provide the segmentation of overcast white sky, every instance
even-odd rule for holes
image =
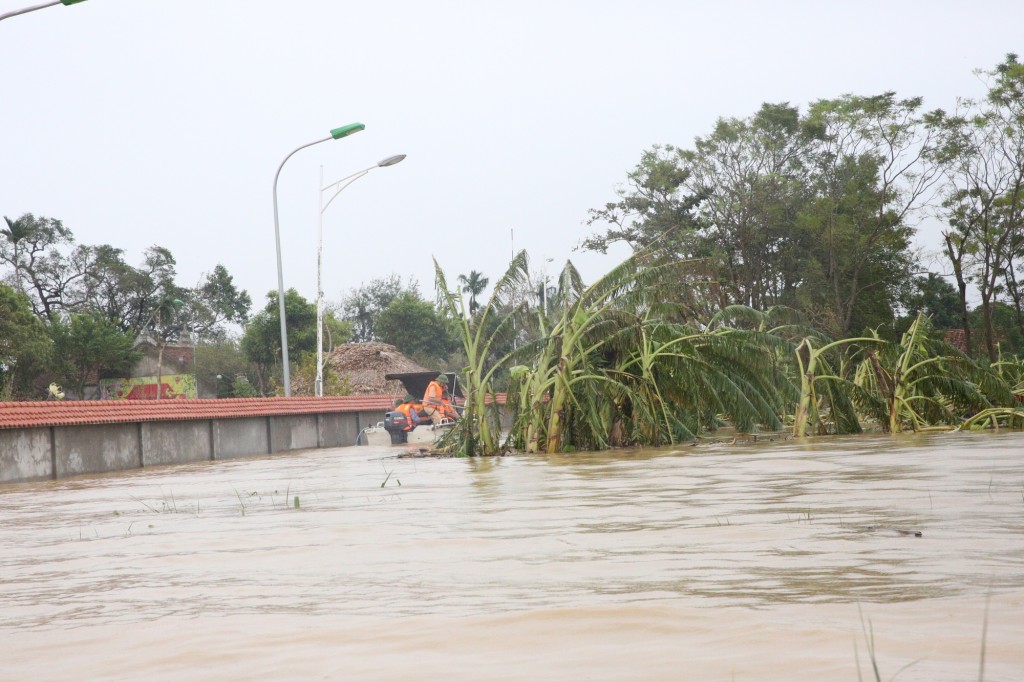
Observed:
[[[720,117],[748,117],[765,101],[800,104],[845,93],[920,95],[928,108],[953,106],[956,96],[978,96],[984,91],[971,70],[994,67],[1007,52],[1024,52],[1024,4],[1015,0],[808,2],[563,1],[455,2],[286,0],[89,0],[78,5],[52,7],[0,22],[0,214],[14,218],[27,212],[63,220],[81,243],[116,245],[137,265],[149,245],[167,246],[178,260],[179,284],[190,285],[221,262],[262,307],[266,291],[276,288],[272,195],[273,173],[289,151],[349,122],[363,122],[366,131],[301,151],[284,166],[279,186],[285,285],[315,298],[317,197],[320,164],[329,183],[395,153],[406,153],[406,162],[374,172],[351,186],[325,211],[324,292],[329,301],[361,283],[393,273],[416,277],[425,296],[433,297],[433,255],[452,279],[475,268],[493,280],[505,270],[513,248],[527,248],[536,264],[551,257],[551,272],[570,257],[591,280],[623,256],[573,253],[587,229],[587,210],[607,203],[646,147],[659,143],[688,146]],[[43,1],[0,0],[0,14]]]

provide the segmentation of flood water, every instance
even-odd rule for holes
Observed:
[[[979,680],[984,645],[984,680],[1024,680],[1024,433],[876,436],[557,456],[525,455],[470,460],[395,458],[401,448],[347,448],[137,471],[54,482],[0,486],[0,680],[165,679],[564,680],[873,680],[870,645],[884,680]]]

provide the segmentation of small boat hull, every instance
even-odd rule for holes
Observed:
[[[455,422],[448,421],[436,426],[432,424],[421,424],[407,432],[393,433],[384,428],[384,423],[380,422],[374,426],[368,427],[361,432],[358,445],[382,446],[416,444],[431,445],[451,429]]]

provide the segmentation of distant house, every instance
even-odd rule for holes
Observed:
[[[965,354],[967,353],[967,348],[965,331],[961,328],[949,329],[944,331],[944,342],[953,346]]]
[[[143,355],[128,377],[103,377],[98,382],[100,400],[152,400],[157,398],[158,390],[161,399],[176,399],[206,397],[216,397],[215,391],[198,391],[194,360],[194,346],[187,344],[168,344],[162,347],[148,339],[142,339],[135,346]]]

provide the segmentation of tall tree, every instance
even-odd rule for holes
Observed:
[[[27,215],[15,220],[3,216],[8,228],[0,229],[0,233],[9,243],[11,251],[10,256],[3,258],[14,265],[14,277],[17,290],[24,293],[24,288],[21,275],[21,256],[19,248],[24,240],[30,236],[32,232],[31,226],[28,220],[31,216]]]
[[[961,99],[952,116],[939,111],[929,119],[932,127],[941,134],[943,143],[935,156],[944,173],[943,209],[950,228],[945,234],[946,254],[953,266],[959,287],[965,334],[971,334],[967,315],[967,282],[973,278],[981,297],[985,346],[991,363],[998,357],[992,311],[1003,288],[1008,286],[1015,301],[1020,301],[1016,274],[1017,254],[1024,239],[1024,65],[1018,64],[1016,55],[1010,54],[993,72],[978,72],[989,79],[989,93],[984,100]],[[1024,313],[1017,314],[1024,326]]]
[[[382,341],[393,345],[401,352],[426,364],[435,364],[457,348],[457,341],[446,319],[439,314],[432,303],[422,300],[416,292],[404,291],[397,296],[378,316],[375,327],[377,337]]]
[[[244,324],[248,318],[252,303],[251,298],[247,291],[237,289],[232,276],[223,265],[218,264],[197,287],[184,291],[186,308],[184,314],[189,332],[197,338],[201,337],[209,341],[222,341],[227,337],[228,331],[226,326],[230,324]]]
[[[257,369],[260,392],[264,395],[280,386],[282,378],[279,314],[277,291],[267,293],[267,303],[263,309],[251,318],[246,326],[240,345],[242,351]],[[288,328],[289,358],[295,362],[301,362],[305,354],[316,353],[316,305],[308,301],[292,288],[285,292],[286,323]],[[344,343],[352,336],[351,324],[336,319],[329,311],[323,318],[327,332],[326,337],[332,339],[334,343]]]
[[[469,309],[470,315],[475,315],[479,307],[477,300],[478,296],[484,292],[490,280],[482,275],[484,274],[472,269],[468,275],[459,275],[458,280],[462,287],[463,292],[469,294]]]
[[[795,291],[805,275],[799,266],[806,248],[801,231],[796,228],[796,215],[805,199],[808,138],[802,133],[798,109],[786,103],[766,104],[755,115],[746,119],[720,119],[710,135],[696,138],[693,151],[681,152],[681,160],[688,170],[684,184],[693,196],[707,196],[697,207],[697,216],[728,302],[766,308],[779,303],[795,303]]]
[[[9,227],[0,231],[5,238],[0,241],[0,262],[10,263],[15,269],[16,288],[28,294],[37,315],[49,321],[54,320],[62,310],[64,289],[76,274],[67,272],[60,248],[74,243],[71,231],[58,220],[26,214],[15,220],[5,219]]]
[[[960,304],[956,289],[945,279],[932,271],[923,276],[915,277],[911,287],[905,294],[902,304],[910,318],[916,318],[919,312],[930,317],[932,327],[939,330],[945,330],[957,327],[960,321]]]
[[[827,303],[834,321],[834,332],[845,336],[854,326],[877,324],[880,320],[858,315],[863,298],[870,293],[886,310],[881,314],[890,316],[900,287],[910,276],[912,261],[909,246],[915,217],[925,204],[938,179],[938,171],[927,159],[936,142],[933,130],[922,125],[921,98],[898,99],[893,91],[870,97],[846,95],[838,99],[813,102],[804,125],[815,141],[813,150],[815,202],[801,217],[803,224],[814,232],[821,251],[818,260],[829,297]]]
[[[403,285],[400,276],[393,274],[386,278],[378,278],[349,291],[343,298],[339,309],[341,318],[352,323],[354,330],[353,341],[364,342],[376,340],[375,325],[378,315],[403,291],[419,292],[414,280],[410,279],[408,285]]]
[[[33,313],[28,296],[0,283],[0,401],[31,395],[31,380],[44,369],[50,356],[50,342],[43,325]]]
[[[61,376],[66,386],[73,388],[80,398],[86,399],[85,386],[91,381],[98,380],[104,372],[127,374],[142,356],[134,346],[134,337],[129,333],[119,329],[115,323],[100,314],[74,314],[66,323],[59,320],[52,323],[49,328],[54,347],[56,372]]]
[[[682,151],[670,145],[656,145],[642,153],[640,161],[634,169],[627,174],[627,186],[616,189],[619,201],[606,203],[601,209],[589,209],[587,226],[608,225],[604,233],[594,234],[580,244],[585,249],[606,253],[609,247],[617,243],[625,243],[634,251],[656,244],[675,252],[683,259],[701,255],[702,248],[695,238],[697,226],[693,211],[705,197],[701,194],[687,194],[685,184],[690,176],[690,170],[679,163]]]

